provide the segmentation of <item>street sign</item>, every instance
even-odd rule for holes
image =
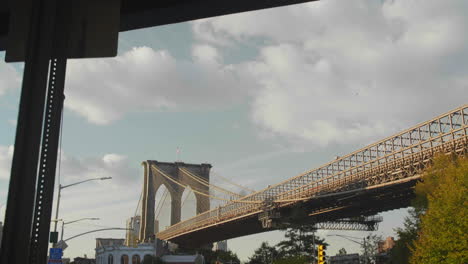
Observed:
[[[62,260],[63,252],[62,248],[50,248],[49,255],[49,260]]]
[[[62,251],[66,249],[68,246],[66,242],[62,240],[61,240],[56,244],[56,248],[61,248],[62,250]]]
[[[52,243],[57,243],[58,239],[58,232],[50,232],[50,238],[49,242]]]

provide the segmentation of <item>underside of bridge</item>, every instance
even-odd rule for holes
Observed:
[[[333,221],[338,219],[374,215],[380,212],[401,208],[408,207],[412,198],[414,197],[414,187],[416,179],[412,180],[375,189],[364,189],[351,192],[336,193],[327,197],[323,197],[292,205],[281,208],[273,209],[276,213],[277,218],[273,218],[270,227],[264,227],[258,217],[258,213],[254,213],[234,221],[222,222],[209,228],[203,228],[175,238],[170,241],[184,248],[196,248],[205,244],[237,237],[286,228],[291,225],[304,224],[308,224],[312,225],[320,222]]]

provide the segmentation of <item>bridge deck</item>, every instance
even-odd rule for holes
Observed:
[[[271,223],[285,223],[292,221],[322,222],[345,217],[374,214],[379,212],[408,206],[413,193],[412,189],[422,170],[429,165],[432,157],[437,153],[456,153],[462,155],[466,154],[468,145],[468,104],[461,107],[342,157],[313,170],[304,173],[295,177],[201,214],[172,226],[156,235],[159,239],[172,241],[182,245],[193,246],[229,238],[271,230],[278,227]],[[275,212],[274,218],[264,217],[263,227],[258,218],[269,212]]]

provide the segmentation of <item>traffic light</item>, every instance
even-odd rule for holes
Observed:
[[[318,264],[326,264],[325,258],[326,252],[325,253],[326,247],[327,246],[319,244],[321,245],[318,245]]]

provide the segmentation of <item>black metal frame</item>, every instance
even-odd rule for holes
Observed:
[[[45,263],[47,259],[47,254],[55,178],[55,171],[62,110],[64,97],[63,92],[65,79],[66,63],[65,53],[67,42],[67,24],[58,22],[67,14],[57,0],[38,0],[32,2],[30,31],[28,35],[25,65],[19,111],[7,206],[4,231],[0,256],[0,263]]]

